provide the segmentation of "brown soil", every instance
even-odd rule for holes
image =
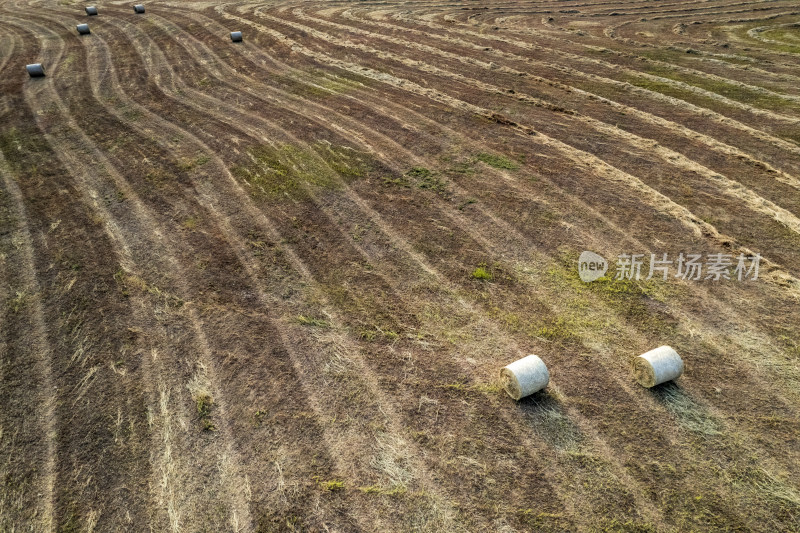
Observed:
[[[73,27],[87,18],[78,4],[0,4],[0,377],[0,530],[120,531],[794,531],[800,528],[800,307],[800,100],[791,2],[493,2],[489,7],[443,2],[282,2],[269,4],[153,3],[139,16],[128,5],[103,4],[86,37]],[[759,253],[764,257],[759,281],[579,281],[576,257],[590,249],[615,262],[620,253]],[[644,390],[631,375],[632,357],[666,343],[683,355],[687,373],[676,382]],[[531,352],[547,362],[552,381],[545,391],[516,403],[504,393],[498,369]],[[42,61],[47,77],[28,80],[24,65]],[[230,43],[230,30],[243,30],[244,43]]]

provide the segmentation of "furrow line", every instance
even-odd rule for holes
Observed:
[[[77,180],[82,184],[81,191],[85,196],[84,201],[99,211],[103,219],[107,220],[106,229],[120,251],[120,257],[124,259],[123,268],[135,274],[140,274],[140,268],[133,256],[134,248],[140,248],[138,242],[147,242],[149,233],[155,235],[149,244],[157,249],[164,239],[134,191],[127,184],[122,176],[77,125],[50,82],[35,93],[27,93],[33,109],[47,108],[61,117],[61,124],[55,130],[40,118],[38,122],[50,146],[62,146],[71,142],[70,150],[58,151],[59,159]],[[102,174],[123,191],[127,200],[135,206],[131,215],[142,231],[137,231],[130,225],[121,223],[114,214],[95,201],[96,195],[105,188],[95,172],[89,173],[77,154],[85,155],[95,161],[103,170]],[[201,354],[199,364],[206,369],[209,380],[213,381],[214,372],[206,339],[194,309],[189,308],[186,314]],[[237,476],[226,473],[223,463],[221,476],[228,477],[229,484],[226,490],[231,501],[232,513],[236,513],[245,524],[250,523],[249,511],[238,499],[241,493],[233,486],[242,487],[242,481],[231,481]],[[167,251],[158,260],[166,263],[160,267],[163,272],[181,272],[168,246],[161,244]],[[225,403],[221,391],[214,389],[214,397],[218,399],[221,412]],[[58,35],[49,29],[39,25],[34,25],[41,34]],[[235,455],[229,444],[225,444],[225,453],[230,456]],[[56,69],[59,62],[57,57],[48,62]]]
[[[569,160],[607,181],[621,183],[640,193],[644,201],[680,221],[691,232],[700,237],[708,238],[720,244],[730,243],[731,239],[722,235],[710,224],[699,219],[687,209],[645,184],[638,178],[613,167],[592,154],[574,148],[562,142],[537,132],[529,126],[514,123],[507,125],[530,138],[532,143],[555,148]],[[335,58],[323,53],[314,51],[286,36],[270,28],[222,11],[223,17],[238,21],[270,35],[279,40],[290,43],[294,50],[329,65],[391,85],[404,91],[416,94],[465,112],[495,120],[499,120],[496,113],[481,107],[445,95],[434,90],[395,76]],[[772,281],[781,284],[789,284],[798,290],[800,282],[781,267],[767,260],[773,270]],[[267,19],[279,23],[284,22],[274,17],[263,15]],[[751,251],[741,248],[742,253],[754,255]],[[217,10],[225,9],[221,5]]]

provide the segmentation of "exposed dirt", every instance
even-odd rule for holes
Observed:
[[[796,531],[800,529],[800,201],[800,34],[794,2],[391,2],[149,3],[139,16],[124,2],[97,3],[101,15],[89,18],[73,0],[0,3],[0,531]],[[613,280],[581,283],[576,258],[589,249],[614,262],[621,253],[762,255],[758,281]],[[666,343],[683,355],[687,373],[676,382],[643,390],[630,373],[632,357]],[[546,390],[515,403],[501,389],[499,369],[531,352],[547,362],[552,380]],[[24,66],[43,62],[46,78],[28,79]],[[244,43],[230,42],[232,30],[243,30]],[[76,34],[80,22],[90,23],[91,35]]]

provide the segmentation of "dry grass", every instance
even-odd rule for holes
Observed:
[[[69,1],[48,1],[38,6],[0,4],[0,327],[0,478],[0,530],[121,531],[132,527],[157,531],[795,531],[800,524],[798,413],[800,186],[798,175],[800,97],[792,69],[799,43],[786,3],[730,5],[712,9],[641,2],[588,4],[543,15],[541,5],[523,2],[468,8],[447,4],[358,3],[175,4],[135,17],[127,6],[106,6],[90,39],[78,39],[68,21],[82,13]],[[762,278],[750,284],[602,278],[587,285],[577,276],[576,259],[584,248],[612,258],[619,253],[762,253]],[[673,345],[687,359],[687,376],[648,391],[636,385],[629,370],[632,357],[661,344]],[[549,388],[517,403],[506,397],[497,370],[527,353],[539,354],[552,372]],[[24,63],[39,58],[48,66],[44,80],[24,78]],[[220,43],[232,24],[246,32],[246,47]]]

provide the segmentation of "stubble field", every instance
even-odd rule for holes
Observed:
[[[78,1],[1,1],[0,6],[0,479],[0,531],[798,531],[800,517],[800,9],[794,1],[364,1],[229,3],[156,0],[137,16],[128,2],[100,1],[98,17],[87,17]],[[762,255],[758,280],[579,280],[576,260],[583,249],[600,253],[613,264],[619,253]],[[498,369],[530,352],[540,355],[552,373],[548,389],[516,404],[499,387]],[[687,373],[675,383],[644,390],[630,376],[632,358],[665,343],[683,355]],[[24,65],[40,61],[48,76],[29,79]],[[85,21],[93,32],[80,37],[74,26]],[[231,43],[228,33],[241,29],[245,42]]]

